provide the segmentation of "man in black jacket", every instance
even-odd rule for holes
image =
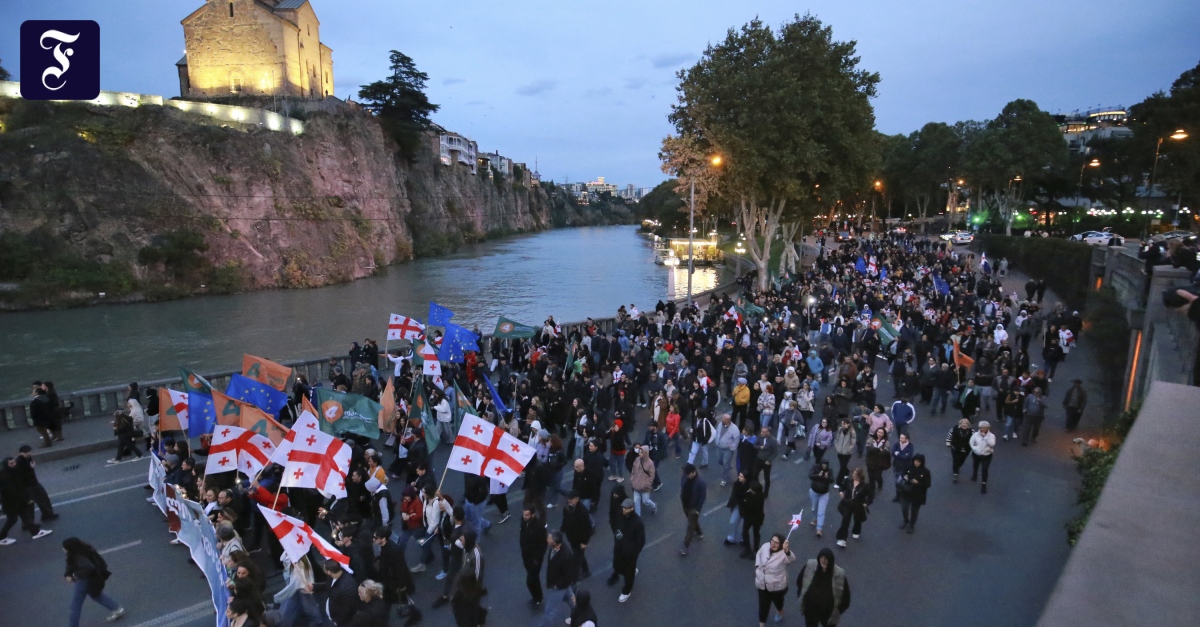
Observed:
[[[410,626],[421,620],[421,614],[409,596],[415,592],[415,584],[407,565],[403,548],[390,539],[391,531],[390,527],[378,527],[373,534],[373,542],[376,553],[373,565],[373,576],[384,588],[384,600],[391,604],[400,604],[401,612],[407,612],[406,626]]]
[[[440,577],[444,582],[443,594],[433,603],[435,608],[449,604],[451,591],[463,564],[465,552],[462,541],[463,535],[468,528],[465,524],[465,513],[462,506],[455,505],[453,509],[453,530],[443,543],[443,551],[447,558],[445,562],[445,577]]]
[[[603,467],[595,468],[588,466],[584,459],[576,459],[574,463],[574,473],[572,481],[572,490],[578,494],[588,510],[594,513],[600,499],[603,474]]]
[[[537,516],[536,510],[531,507],[525,507],[523,513],[519,536],[522,561],[527,574],[526,584],[531,596],[530,606],[535,610],[541,605],[544,599],[540,578],[541,569],[545,556],[546,525]]]
[[[567,605],[568,609],[573,609],[573,601],[575,584],[578,579],[578,564],[570,548],[566,543],[563,533],[558,531],[551,531],[546,536],[545,543],[549,548],[549,557],[547,565],[546,586],[549,590],[561,594],[562,601]],[[558,603],[552,603],[547,606],[542,625],[553,625],[560,624],[558,613],[562,606]]]
[[[48,396],[45,388],[41,386],[39,381],[33,387],[33,398],[30,403],[30,417],[37,431],[43,439],[42,449],[53,446],[53,441],[50,430],[54,424],[54,408]]]
[[[563,516],[560,529],[570,545],[572,552],[576,555],[580,572],[579,579],[585,579],[591,575],[585,552],[594,530],[593,520],[589,512],[581,503],[580,495],[572,490],[568,495],[567,505],[563,508]]]
[[[634,511],[634,501],[628,498],[621,503],[622,515],[616,533],[614,546],[613,573],[608,579],[608,585],[613,585],[623,577],[624,583],[618,600],[623,603],[630,597],[637,572],[637,561],[645,545],[645,530],[643,522]]]
[[[329,559],[324,565],[324,571],[329,578],[328,582],[323,585],[328,587],[328,595],[325,605],[325,612],[332,623],[337,627],[348,627],[352,622],[354,615],[360,605],[360,601],[357,591],[357,585],[354,579],[348,575],[339,563]]]
[[[38,507],[41,513],[41,523],[55,520],[60,517],[55,514],[47,492],[37,478],[35,469],[36,465],[33,455],[32,448],[28,445],[22,445],[18,450],[18,455],[14,474],[18,481],[28,492]]]

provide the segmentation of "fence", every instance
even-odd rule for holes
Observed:
[[[59,394],[68,420],[107,416],[124,406],[127,386],[119,385],[80,390]],[[349,354],[315,359],[281,362],[313,382],[327,380],[333,366],[337,366],[350,373]],[[0,419],[8,430],[32,427],[32,422],[29,415],[29,400],[0,402]],[[139,382],[143,389],[150,387],[167,387],[178,390],[182,390],[182,382],[178,377]],[[241,374],[239,370],[202,375],[218,389],[224,389],[233,374]],[[616,330],[617,322],[615,317],[592,319],[599,332],[608,333]],[[733,282],[726,282],[711,290],[697,294],[693,297],[698,300],[729,289],[734,286]],[[559,324],[567,335],[582,329],[586,321]],[[486,351],[492,337],[489,333],[480,342],[481,350]]]

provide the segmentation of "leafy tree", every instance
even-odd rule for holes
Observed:
[[[1147,173],[1153,172],[1155,187],[1161,185],[1171,194],[1182,194],[1194,204],[1200,196],[1200,64],[1184,72],[1173,84],[1169,94],[1158,92],[1131,108],[1132,127],[1135,135],[1131,148],[1142,162]],[[1184,129],[1191,136],[1181,141],[1168,139],[1178,129]],[[1162,138],[1160,158],[1156,171],[1153,166],[1156,143]]]
[[[928,226],[926,220],[931,205],[935,199],[941,196],[943,189],[952,190],[959,165],[961,140],[953,128],[941,122],[931,122],[909,136],[908,140],[911,146],[910,168],[907,173],[907,180],[904,186],[907,193],[913,197],[925,231]]]
[[[1097,138],[1088,142],[1088,153],[1076,159],[1071,168],[1077,175],[1076,185],[1083,197],[1095,200],[1107,208],[1119,211],[1137,204],[1139,189],[1145,173],[1144,166],[1150,161],[1133,149],[1137,143],[1127,138]],[[1099,160],[1100,166],[1091,169],[1085,165],[1093,159]]]
[[[988,122],[986,127],[970,148],[964,159],[964,167],[986,201],[996,208],[1005,226],[1006,235],[1010,235],[1017,208],[1026,197],[1028,180],[1049,169],[1065,165],[1068,154],[1067,147],[1053,117],[1039,109],[1034,101],[1019,99],[1008,103],[996,118]]]
[[[424,91],[428,75],[418,70],[413,59],[393,49],[390,53],[390,75],[385,79],[361,86],[359,97],[364,101],[364,107],[376,114],[395,139],[406,156],[411,159],[419,148],[421,133],[431,126],[430,114],[439,110],[439,106],[430,102]]]
[[[6,81],[11,80],[11,76],[9,72],[0,64],[0,80]]]
[[[756,19],[738,30],[730,29],[724,41],[708,46],[698,64],[679,72],[678,99],[669,116],[676,134],[664,140],[661,154],[664,170],[683,178],[699,172],[697,156],[718,154],[723,157],[716,194],[737,204],[748,250],[758,270],[758,288],[767,288],[770,245],[782,223],[815,213],[820,207],[817,190],[831,199],[863,188],[879,157],[874,140],[874,113],[870,101],[879,80],[878,74],[859,69],[854,42],[834,42],[831,30],[813,16],[797,16],[774,31]]]
[[[664,233],[685,224],[684,217],[688,205],[676,192],[678,182],[674,179],[670,179],[659,184],[652,190],[644,195],[638,204],[639,210],[646,218],[656,220],[662,225]]]
[[[208,263],[203,255],[209,248],[203,235],[194,231],[185,230],[167,233],[155,244],[141,248],[138,253],[138,263],[144,265],[162,264],[176,280],[189,281],[197,281],[208,268]]]

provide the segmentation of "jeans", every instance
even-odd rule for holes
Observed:
[[[562,591],[561,602],[551,601],[545,603],[543,616],[539,625],[542,627],[558,626],[563,624],[563,620],[567,617],[574,608],[572,601],[574,597],[574,593],[575,585],[573,584],[566,589]],[[551,597],[557,596],[558,590],[550,589]]]
[[[740,511],[735,506],[731,511],[731,515],[729,521],[730,528],[726,540],[731,543],[737,541],[739,532],[739,524],[741,521]]]
[[[700,466],[707,466],[709,462],[708,444],[701,444],[693,440],[688,459],[688,464],[695,464],[698,452],[703,454],[699,456],[703,461],[700,462]]]
[[[1022,444],[1034,443],[1039,434],[1041,424],[1045,416],[1037,415],[1035,416],[1026,416],[1021,429]]]
[[[316,598],[311,594],[297,592],[284,600],[280,607],[281,620],[283,625],[288,627],[302,625],[318,625],[323,624],[324,617],[320,610]]]
[[[721,480],[724,484],[729,481],[732,470],[732,465],[736,455],[736,451],[717,447],[717,465],[721,467]]]
[[[1013,415],[1010,414],[1005,417],[1004,426],[1004,434],[1005,438],[1014,439],[1016,438],[1019,431],[1019,424]]]
[[[668,443],[667,448],[670,449],[672,443],[674,444],[675,456],[677,458],[681,455],[682,451],[681,443],[682,439],[681,434],[677,432],[675,435],[668,437]]]
[[[90,596],[87,591],[88,586],[88,582],[83,580],[75,580],[69,623],[70,627],[78,627],[79,625],[81,612],[85,597],[90,597],[95,601],[110,611],[116,611],[120,606],[116,601],[101,592],[98,596]]]
[[[610,453],[610,467],[613,477],[623,477],[625,469],[625,453]]]
[[[978,475],[981,465],[982,467],[982,482],[986,484],[988,480],[990,463],[992,459],[992,455],[979,455],[972,452],[973,466],[972,480],[975,480]]]
[[[651,508],[652,512],[656,513],[657,509],[656,503],[650,499],[650,492],[633,491],[633,497],[634,505],[636,514],[640,517],[642,514],[642,504],[644,504]]]
[[[816,517],[816,527],[818,531],[822,530],[825,518],[827,506],[829,498],[829,493],[819,494],[810,489],[809,494],[811,504],[811,508]]]
[[[947,389],[935,386],[933,394],[931,406],[931,415],[936,415],[939,411],[939,404],[940,406],[940,412],[944,414],[946,412],[949,393]]]
[[[462,503],[464,510],[466,520],[471,526],[475,530],[480,533],[491,527],[492,523],[484,518],[482,514],[485,504],[474,504],[464,499]]]
[[[456,440],[457,435],[454,429],[453,421],[447,422],[443,422],[437,421],[437,432],[436,434],[441,442],[452,443]]]

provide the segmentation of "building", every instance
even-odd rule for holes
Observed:
[[[1122,107],[1107,107],[1084,112],[1074,112],[1070,114],[1062,114],[1054,116],[1072,153],[1087,153],[1086,145],[1094,139],[1123,138],[1132,137],[1133,131],[1127,127],[1128,119],[1128,111]]]
[[[177,63],[181,97],[227,96],[233,94],[290,96],[308,98],[322,98],[333,94],[333,71],[332,50],[319,41],[320,24],[309,0],[206,0],[204,4],[181,21],[184,29],[186,55]]]
[[[456,163],[468,166],[475,175],[480,164],[477,143],[458,134],[441,129],[439,135],[439,151],[441,163],[445,166],[450,166]]]
[[[593,198],[598,198],[600,193],[607,192],[614,196],[617,195],[618,187],[613,184],[605,183],[605,177],[601,176],[594,181],[586,183],[586,190],[589,196]]]
[[[511,176],[514,170],[514,164],[512,159],[502,156],[497,151],[490,153],[483,153],[479,159],[487,161],[487,165],[497,171],[502,175],[506,177]]]

